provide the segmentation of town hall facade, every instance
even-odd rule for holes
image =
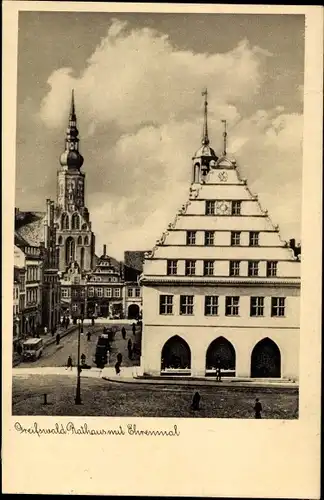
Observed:
[[[223,375],[238,377],[298,379],[300,291],[300,263],[287,243],[281,239],[278,226],[273,224],[267,211],[262,208],[256,195],[252,194],[245,179],[241,178],[236,161],[226,153],[226,122],[224,136],[224,151],[218,156],[210,145],[207,124],[207,92],[205,92],[203,136],[201,148],[194,154],[192,165],[192,180],[189,197],[151,252],[146,254],[141,282],[143,297],[143,328],[141,370],[145,375],[155,376],[175,374],[202,377],[214,375],[217,366],[221,367]]]

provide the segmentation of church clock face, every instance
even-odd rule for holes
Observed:
[[[215,213],[218,215],[229,215],[230,213],[230,202],[226,201],[217,201],[216,204],[215,209]]]

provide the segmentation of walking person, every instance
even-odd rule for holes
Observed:
[[[128,356],[131,361],[132,358],[132,351],[133,347],[131,339],[129,339],[128,342],[127,346],[128,350]]]
[[[69,356],[67,362],[67,364],[66,369],[70,368],[71,371],[73,367],[72,357],[70,356]]]
[[[121,370],[120,369],[120,363],[118,360],[115,365],[115,369],[116,375],[119,375]]]
[[[86,360],[86,357],[84,353],[81,355],[81,364],[84,365]]]
[[[122,327],[122,331],[121,329],[122,335],[122,337],[125,341],[126,337],[126,331],[125,327]]]
[[[191,408],[196,411],[197,410],[201,409],[200,408],[199,406],[201,397],[198,391],[196,391],[193,397]]]
[[[134,336],[135,336],[136,330],[136,326],[134,322],[132,325],[132,331]]]
[[[61,334],[57,333],[56,338],[56,345],[59,345],[60,343],[60,335]]]
[[[89,330],[87,333],[87,341],[90,341],[91,337],[91,333]]]
[[[217,360],[216,367],[216,380],[217,382],[221,382],[221,365],[220,360]]]
[[[260,419],[262,418],[261,414],[262,410],[262,406],[258,398],[256,398],[255,403],[254,409],[255,413],[255,419]]]
[[[48,331],[47,327],[45,325],[44,327],[44,335],[46,335]]]

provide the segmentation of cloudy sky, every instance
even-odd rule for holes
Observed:
[[[209,128],[212,147],[220,154],[222,147],[222,119],[228,119],[229,152],[236,157],[240,171],[280,229],[283,238],[300,237],[304,55],[304,17],[295,15],[157,14],[65,13],[55,12],[19,12],[16,206],[23,210],[43,210],[46,197],[55,198],[58,158],[63,150],[71,90],[75,89],[77,114],[86,179],[86,203],[90,212],[99,252],[103,243],[107,243],[110,255],[121,258],[124,250],[149,249],[167,226],[176,211],[186,199],[191,175],[191,156],[200,145],[202,118],[202,89],[207,86],[209,93]]]

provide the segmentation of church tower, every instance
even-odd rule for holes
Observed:
[[[68,127],[66,133],[65,146],[65,150],[60,157],[60,167],[57,173],[57,202],[56,207],[55,220],[57,227],[57,245],[58,251],[59,271],[64,272],[73,263],[77,263],[81,271],[89,271],[93,265],[95,242],[94,234],[91,230],[91,224],[88,210],[85,205],[84,195],[85,189],[85,175],[81,170],[84,160],[79,151],[79,142],[74,97],[74,91],[72,90],[71,106]]]

